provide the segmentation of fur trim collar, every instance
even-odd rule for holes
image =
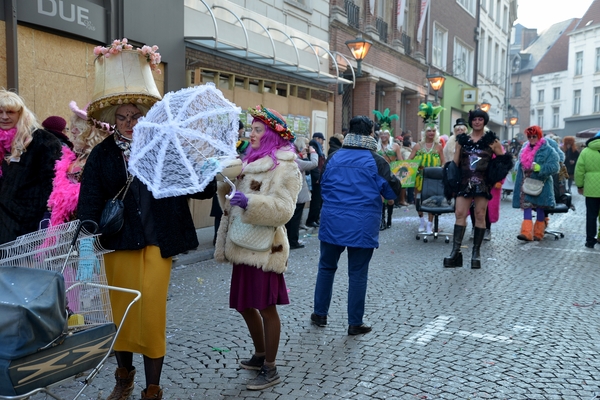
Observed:
[[[352,133],[348,133],[344,139],[342,146],[344,148],[362,148],[374,151],[378,150],[377,149],[377,142],[372,136],[366,135],[361,135]]]
[[[546,142],[545,138],[540,138],[537,142],[533,148],[530,144],[525,145],[521,154],[520,159],[522,165],[524,169],[531,169],[536,154],[539,148]]]
[[[251,174],[263,173],[273,169],[274,162],[270,156],[266,156],[247,164],[244,165],[242,171],[245,173],[253,173]],[[275,154],[278,161],[294,161],[296,157],[295,153],[291,151],[287,150],[277,150]]]
[[[488,130],[479,141],[473,143],[471,135],[464,133],[457,136],[456,139],[457,143],[463,147],[467,146],[471,146],[478,149],[484,149],[490,146],[498,139],[494,132]]]

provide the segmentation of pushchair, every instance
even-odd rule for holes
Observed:
[[[139,291],[107,285],[103,254],[110,252],[99,245],[98,236],[85,230],[89,223],[95,233],[97,226],[93,221],[73,221],[44,229],[19,237],[14,241],[0,246],[0,399],[5,400],[25,399],[41,392],[56,399],[61,399],[52,391],[56,386],[74,379],[81,381],[82,386],[73,399],[77,399],[101,370],[111,353],[122,324],[117,327],[113,321],[108,292],[112,290],[130,293],[132,297],[123,318],[124,322],[130,309],[142,296]]]

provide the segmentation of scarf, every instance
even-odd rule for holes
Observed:
[[[17,128],[14,127],[6,131],[0,128],[0,161],[4,159],[5,155],[10,152],[13,140],[17,132]],[[2,170],[0,167],[0,178],[2,175]]]
[[[115,131],[114,138],[116,144],[123,153],[124,156],[127,161],[129,160],[130,150],[132,139],[130,139],[124,136],[115,128],[114,133]]]
[[[520,161],[523,168],[528,170],[532,169],[532,165],[536,154],[539,148],[546,142],[544,138],[540,138],[537,143],[533,146],[529,145],[525,146],[520,157]]]
[[[362,148],[374,151],[378,150],[377,149],[377,142],[372,136],[356,134],[352,133],[348,133],[344,139],[342,146],[344,148],[350,147],[357,148]]]

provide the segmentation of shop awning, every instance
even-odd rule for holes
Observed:
[[[250,11],[245,15],[239,15],[239,9],[228,8],[218,5],[208,6],[204,0],[185,0],[184,35],[186,42],[258,64],[288,75],[316,81],[322,84],[354,84],[355,76],[354,70],[347,58],[338,53],[334,55],[322,44],[311,42],[310,37],[294,33],[280,24],[272,27],[272,23],[259,18]],[[353,81],[340,77],[340,62],[344,68],[350,66]],[[329,73],[330,62],[335,72],[335,76]]]

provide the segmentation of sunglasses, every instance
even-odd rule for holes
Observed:
[[[537,138],[537,135],[527,135],[527,137],[528,139]]]

